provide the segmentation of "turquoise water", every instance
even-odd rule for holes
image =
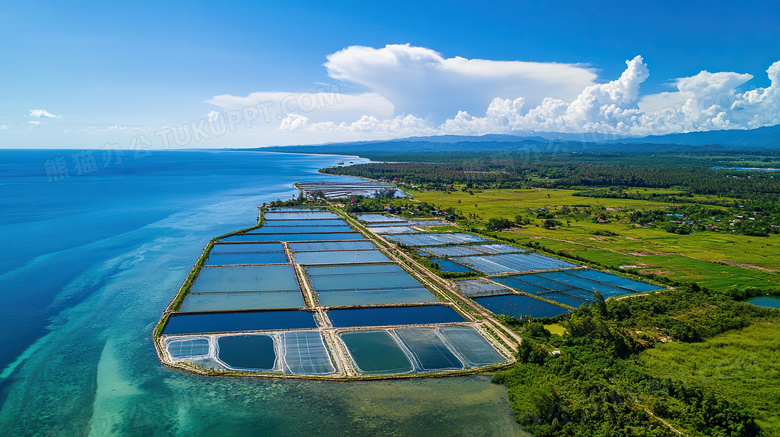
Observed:
[[[757,306],[769,308],[773,308],[780,309],[780,298],[774,297],[756,297],[746,300],[752,304]]]
[[[130,436],[263,435],[286,436],[308,435],[515,435],[520,433],[512,419],[505,388],[490,384],[487,376],[430,380],[341,383],[263,379],[206,378],[164,368],[158,361],[151,339],[152,328],[211,237],[255,224],[258,204],[297,194],[291,184],[299,180],[336,179],[317,174],[316,169],[340,162],[339,157],[232,152],[157,152],[137,160],[127,151],[121,165],[115,157],[106,167],[97,151],[98,169],[80,177],[71,165],[68,179],[48,183],[44,162],[61,157],[70,163],[72,151],[0,151],[0,242],[6,250],[0,264],[0,435],[125,435]]]

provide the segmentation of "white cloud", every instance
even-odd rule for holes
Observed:
[[[383,118],[392,117],[394,112],[393,104],[382,96],[376,93],[343,94],[337,85],[331,85],[328,89],[322,88],[311,91],[297,92],[256,92],[244,97],[226,94],[215,96],[206,102],[228,111],[235,111],[254,106],[258,108],[269,121],[277,121],[282,120],[290,114],[304,115],[313,121],[339,121],[354,120],[364,115],[371,115]]]
[[[28,111],[31,112],[27,115],[31,117],[42,118],[59,118],[58,116],[54,115],[43,109],[33,109]]]
[[[266,110],[266,122],[276,125],[276,129],[264,130],[278,143],[322,142],[395,138],[418,135],[557,132],[590,134],[597,133],[604,139],[626,136],[638,136],[719,129],[748,129],[780,123],[780,61],[766,70],[772,85],[747,91],[740,90],[753,76],[744,73],[703,71],[693,76],[678,78],[670,83],[677,91],[648,95],[641,95],[641,86],[651,73],[640,55],[626,61],[626,68],[619,78],[600,84],[593,70],[583,65],[454,58],[446,58],[431,49],[405,44],[377,48],[352,46],[327,56],[326,68],[330,77],[340,82],[307,93],[257,92],[244,97],[229,95],[214,96],[208,102],[229,112],[253,106]],[[362,89],[354,94],[344,94],[339,90],[346,85],[350,89]]]
[[[531,105],[538,105],[544,98],[573,99],[585,87],[594,83],[596,76],[592,69],[573,64],[483,60],[458,57],[446,58],[431,49],[406,45],[389,45],[378,49],[361,46],[351,46],[328,56],[325,65],[331,78],[362,86],[386,98],[395,106],[396,114],[409,113],[424,117],[430,116],[443,118],[460,110],[471,111],[483,110],[494,97],[522,97]]]
[[[736,88],[753,77],[749,75],[729,72],[717,73],[702,72],[692,77],[680,78],[675,81],[678,92],[664,93],[639,97],[640,85],[650,74],[641,56],[627,62],[627,68],[620,78],[611,82],[587,87],[571,103],[556,99],[545,99],[542,104],[522,114],[523,101],[496,98],[489,106],[484,117],[474,117],[462,111],[439,127],[439,133],[473,134],[525,132],[598,133],[608,136],[639,136],[724,129],[747,129],[780,124],[780,61],[767,70],[772,86],[741,93]]]
[[[129,128],[125,126],[115,125],[111,125],[113,126],[108,126],[107,129],[109,131],[125,131],[129,129]]]
[[[41,122],[37,121],[28,121],[27,123],[30,128],[35,128],[41,125]]]
[[[9,126],[7,125],[0,125],[0,130],[5,130],[9,129]]]
[[[220,113],[216,111],[212,110],[206,116],[208,120],[212,122],[217,120],[220,115]]]

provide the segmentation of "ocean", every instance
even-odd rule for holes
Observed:
[[[264,379],[235,379],[202,377],[164,368],[157,359],[152,341],[152,328],[207,243],[214,236],[255,224],[260,203],[297,195],[292,183],[304,180],[337,180],[341,178],[318,174],[315,170],[341,162],[365,162],[362,158],[235,151],[157,151],[140,154],[120,151],[0,150],[0,243],[5,251],[0,258],[0,435],[127,436],[267,435],[272,436],[351,435],[502,436],[522,434],[513,420],[505,388],[489,383],[489,376],[400,381],[342,383]]]

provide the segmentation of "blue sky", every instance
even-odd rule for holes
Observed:
[[[0,10],[0,148],[72,148],[127,147],[132,140],[152,143],[152,147],[247,147],[403,137],[414,135],[508,133],[522,135],[538,131],[599,132],[605,135],[628,136],[713,129],[745,129],[780,123],[780,82],[773,86],[769,76],[780,74],[780,34],[780,1],[749,2],[690,1],[650,2],[559,1],[553,2],[347,2],[219,2],[172,2],[143,6],[105,2],[30,2],[5,2]]]

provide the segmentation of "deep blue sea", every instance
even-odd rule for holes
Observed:
[[[315,170],[344,161],[362,162],[360,158],[230,151],[165,151],[142,157],[100,150],[89,156],[74,150],[0,151],[0,342],[0,435],[163,435],[167,436],[228,435],[306,436],[319,435],[422,435],[503,436],[521,433],[512,418],[504,386],[490,385],[488,376],[410,381],[343,383],[258,379],[206,378],[164,368],[158,361],[151,338],[152,328],[209,240],[216,235],[255,224],[258,204],[298,194],[291,184],[300,180],[339,179],[319,174]]]

